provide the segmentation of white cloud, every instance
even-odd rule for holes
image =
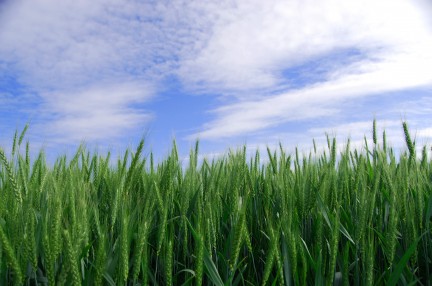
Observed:
[[[9,108],[13,102],[23,111],[28,112],[30,117],[34,119],[33,127],[42,135],[52,141],[71,141],[109,139],[117,138],[138,127],[143,128],[154,115],[136,105],[147,103],[157,92],[159,79],[168,74],[176,67],[179,50],[191,41],[184,24],[179,23],[182,14],[169,4],[148,4],[131,1],[83,1],[19,0],[7,3],[0,12],[0,72],[9,73],[18,83],[37,96],[37,100],[30,103],[23,94],[3,94],[0,98],[0,102],[7,103]]]
[[[38,128],[47,138],[53,134],[58,135],[55,140],[66,140],[82,138],[93,139],[118,137],[122,134],[121,130],[147,123],[152,117],[151,113],[135,108],[138,95],[140,103],[146,103],[151,97],[149,93],[157,94],[160,82],[165,77],[176,73],[183,60],[193,58],[198,51],[202,49],[213,28],[214,21],[224,12],[223,7],[231,6],[230,1],[203,2],[199,1],[168,1],[146,2],[139,1],[99,0],[92,1],[76,0],[55,1],[51,0],[17,0],[2,4],[0,14],[0,73],[9,73],[16,81],[38,96],[37,104],[30,107],[22,94],[13,94],[14,100],[20,102],[20,110],[30,110],[31,116],[37,117]],[[11,104],[11,97],[1,96],[0,101]],[[128,83],[128,88],[123,84],[119,91],[116,85],[124,82]]]
[[[341,1],[336,0],[326,1],[274,1],[238,1],[237,6],[226,10],[223,17],[219,18],[206,45],[195,58],[186,61],[179,71],[185,81],[207,88],[228,92],[233,89],[239,91],[248,91],[252,88],[272,88],[286,80],[281,74],[280,71],[338,50],[349,48],[355,48],[361,51],[366,59],[385,56],[389,53],[410,54],[425,55],[427,43],[431,44],[431,38],[425,27],[423,18],[409,1]],[[420,54],[419,47],[424,49]]]
[[[360,67],[368,71],[362,73],[343,75],[339,78],[323,83],[318,84],[299,90],[290,91],[277,95],[251,101],[245,101],[220,108],[215,110],[217,119],[203,127],[204,131],[193,135],[190,137],[211,138],[229,137],[273,127],[285,122],[316,118],[322,118],[338,114],[342,102],[362,96],[369,96],[394,90],[407,89],[430,84],[432,83],[432,73],[416,73],[414,69],[410,68],[411,64],[408,59],[403,59],[398,62],[386,62],[365,64]],[[430,60],[432,65],[432,56]]]
[[[432,97],[428,97],[424,96],[422,97],[414,100],[410,100],[400,103],[396,104],[396,106],[390,112],[403,114],[405,115],[407,114],[411,116],[429,116],[432,112]],[[432,93],[432,86],[430,89],[426,90],[427,93]]]
[[[430,127],[428,128],[424,128],[419,130],[417,134],[418,136],[423,137],[430,139],[432,138],[432,128]]]
[[[199,56],[189,66],[189,71],[197,79],[223,88],[243,90],[238,102],[215,109],[216,118],[203,126],[202,131],[190,136],[211,139],[236,136],[274,127],[285,122],[336,115],[340,110],[341,103],[361,97],[375,95],[386,92],[416,88],[432,85],[432,56],[429,51],[432,47],[432,31],[427,27],[427,22],[418,9],[408,1],[401,1],[360,2],[342,1],[303,2],[296,8],[294,2],[284,5],[274,0],[271,5],[243,10],[246,16],[222,26]],[[251,99],[247,98],[247,92],[256,88],[275,88],[283,79],[279,73],[281,69],[291,67],[315,57],[326,54],[332,51],[338,52],[340,48],[352,48],[360,51],[361,55],[355,58],[354,62],[340,66],[336,64],[326,71],[325,79],[315,84],[308,83],[302,88],[278,93]]]
[[[110,138],[118,138],[126,135],[130,132],[137,129],[143,131],[147,122],[151,119],[152,115],[144,110],[132,107],[133,105],[148,101],[153,94],[152,87],[144,84],[131,82],[118,84],[110,83],[106,83],[89,88],[61,93],[47,93],[41,95],[45,99],[43,106],[38,112],[42,112],[43,122],[36,125],[36,129],[50,135],[53,140],[57,142],[78,142],[84,139],[90,142]]]
[[[20,79],[25,83],[37,88],[68,88],[72,86],[90,84],[96,81],[116,78],[120,80],[131,75],[138,78],[148,74],[156,76],[167,68],[163,64],[155,65],[153,61],[155,57],[170,57],[169,44],[165,45],[160,41],[153,41],[159,34],[158,28],[151,22],[141,22],[133,17],[138,13],[134,9],[149,9],[149,14],[155,13],[155,8],[143,5],[122,4],[118,1],[59,1],[36,0],[34,1],[17,1],[3,16],[0,38],[3,44],[0,48],[0,55],[8,61],[15,62],[20,74]]]

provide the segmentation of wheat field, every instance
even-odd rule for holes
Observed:
[[[318,153],[316,148],[304,156],[295,148],[292,155],[282,148],[248,157],[246,148],[229,152],[225,156],[211,160],[198,160],[199,144],[191,151],[188,166],[182,166],[174,141],[170,155],[160,162],[155,162],[152,154],[144,156],[145,140],[141,141],[135,151],[126,150],[121,158],[113,159],[110,154],[90,153],[82,144],[71,159],[61,155],[51,167],[42,151],[31,161],[29,142],[24,143],[27,127],[13,138],[13,147],[9,155],[0,148],[0,285],[414,285],[431,285],[432,250],[431,237],[432,196],[432,166],[425,146],[421,154],[417,154],[406,123],[402,123],[407,147],[396,157],[395,152],[386,142],[385,133],[378,139],[374,120],[372,136],[373,146],[364,145],[362,149],[351,149],[347,141],[345,150],[337,151],[335,139],[329,138],[325,153]]]

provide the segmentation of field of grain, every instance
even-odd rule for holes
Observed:
[[[29,143],[24,144],[25,130],[14,137],[12,153],[6,154],[0,147],[0,285],[287,285],[430,285],[432,262],[431,218],[432,214],[432,166],[424,146],[422,154],[416,154],[415,144],[410,137],[407,125],[403,123],[407,148],[396,157],[393,149],[385,141],[385,134],[378,136],[373,123],[373,145],[353,151],[347,142],[345,151],[336,150],[336,139],[328,138],[328,147],[324,153],[312,152],[303,156],[295,149],[291,154],[282,148],[248,158],[246,149],[230,152],[220,159],[198,161],[198,143],[191,153],[188,167],[184,167],[180,161],[175,143],[169,156],[159,163],[154,162],[152,155],[144,156],[144,141],[133,151],[127,150],[115,164],[109,154],[94,154],[81,147],[72,158],[59,157],[52,168],[48,166],[43,151],[31,161]]]

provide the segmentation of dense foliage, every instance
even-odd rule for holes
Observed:
[[[155,165],[151,155],[143,156],[144,140],[134,152],[127,151],[115,164],[108,153],[104,156],[89,152],[81,145],[73,158],[59,157],[52,168],[47,164],[42,150],[32,163],[29,156],[29,144],[22,146],[25,130],[15,138],[10,156],[0,149],[0,284],[55,285],[267,285],[403,285],[413,283],[431,285],[431,261],[432,171],[426,148],[417,157],[415,145],[409,135],[407,125],[403,123],[408,149],[396,157],[393,150],[387,146],[384,133],[382,144],[378,143],[374,121],[373,146],[366,146],[361,150],[351,150],[348,142],[344,151],[337,151],[335,139],[328,139],[328,149],[322,153],[312,150],[310,154],[302,155],[296,150],[291,157],[281,148],[277,152],[269,150],[264,161],[257,152],[255,157],[248,158],[245,148],[212,161],[198,161],[198,145],[191,152],[188,166],[181,165],[174,142],[172,151],[163,162]]]

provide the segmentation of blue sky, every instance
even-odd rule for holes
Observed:
[[[51,0],[8,0],[0,2],[0,146],[8,149],[14,132],[30,122],[28,137],[36,150],[43,148],[53,156],[74,150],[84,140],[91,149],[119,151],[136,144],[142,136],[146,136],[148,153],[152,149],[160,158],[167,154],[175,137],[182,156],[186,156],[195,139],[200,138],[202,155],[211,156],[245,144],[252,150],[281,143],[289,150],[297,146],[307,151],[314,137],[318,142],[324,142],[326,132],[337,137],[341,145],[350,137],[354,145],[361,146],[364,135],[370,136],[373,117],[377,119],[379,130],[385,129],[392,146],[403,147],[401,121],[407,120],[419,144],[431,144],[432,130],[432,6],[428,0],[366,0],[362,1],[332,0],[318,1],[246,0],[189,1]]]

